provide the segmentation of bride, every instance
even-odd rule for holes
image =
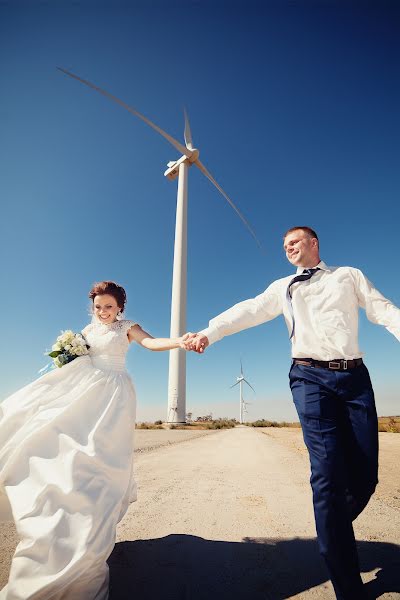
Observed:
[[[94,285],[89,294],[93,307],[92,323],[81,330],[90,347],[88,355],[79,357],[60,369],[55,369],[13,394],[0,404],[0,500],[9,503],[20,540],[12,561],[8,583],[0,593],[0,600],[102,600],[108,599],[108,567],[106,561],[114,547],[116,526],[127,510],[129,503],[137,499],[132,467],[135,414],[135,390],[125,367],[125,356],[130,343],[134,341],[147,349],[158,351],[183,347],[188,334],[179,338],[154,338],[133,321],[121,319],[127,298],[124,289],[114,282],[104,281]]]

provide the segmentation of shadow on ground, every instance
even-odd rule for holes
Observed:
[[[316,540],[295,538],[287,540],[259,539],[249,538],[240,543],[207,540],[189,535],[170,535],[164,538],[117,543],[108,561],[110,568],[110,600],[130,600],[134,597],[143,600],[239,600],[282,600],[321,584],[331,589],[324,566],[318,552]],[[393,544],[361,541],[358,546],[362,571],[367,572],[379,568],[376,578],[364,586],[370,599],[378,598],[385,592],[400,592],[400,547]]]

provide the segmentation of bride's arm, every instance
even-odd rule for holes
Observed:
[[[177,338],[155,338],[145,331],[137,324],[131,327],[128,331],[128,338],[130,342],[135,341],[140,345],[152,351],[160,351],[169,350],[177,348],[185,348],[184,341],[189,337],[189,333]]]

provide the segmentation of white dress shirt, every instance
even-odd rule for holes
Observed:
[[[317,265],[319,269],[309,280],[294,283],[291,287],[293,309],[295,320],[295,331],[292,341],[292,357],[329,361],[335,359],[353,359],[362,356],[358,343],[358,317],[359,307],[364,308],[370,321],[384,326],[400,341],[400,310],[381,294],[364,275],[360,270],[350,267],[329,267],[322,261]],[[208,327],[200,332],[207,336],[210,345],[225,336],[263,323],[283,314],[290,334],[292,327],[292,320],[287,303],[286,294],[287,287],[295,275],[291,275],[275,281],[262,293],[254,298],[240,302],[211,320]],[[304,272],[302,267],[297,269],[297,274]]]

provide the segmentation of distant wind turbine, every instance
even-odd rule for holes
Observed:
[[[61,67],[57,67],[58,70],[84,84],[117,103],[143,121],[162,136],[176,149],[183,155],[176,161],[168,162],[168,168],[164,174],[170,181],[178,177],[178,184],[175,237],[172,291],[171,314],[171,337],[177,337],[186,332],[186,305],[187,285],[186,281],[187,269],[187,207],[188,167],[194,163],[218,190],[237,214],[260,248],[262,247],[249,223],[199,159],[199,150],[194,147],[188,116],[184,111],[185,123],[184,135],[185,146],[167,133],[135,109],[105,90]],[[177,349],[170,351],[168,395],[168,412],[167,421],[173,423],[186,423],[186,354],[184,350]]]
[[[240,394],[239,417],[239,421],[242,425],[244,413],[248,412],[246,408],[247,405],[251,403],[245,403],[243,396],[243,383],[245,383],[255,392],[254,388],[251,385],[245,378],[243,372],[242,361],[240,361],[241,368],[240,377],[235,378],[237,379],[236,383],[231,386],[231,388],[236,387],[234,386],[239,385]]]

